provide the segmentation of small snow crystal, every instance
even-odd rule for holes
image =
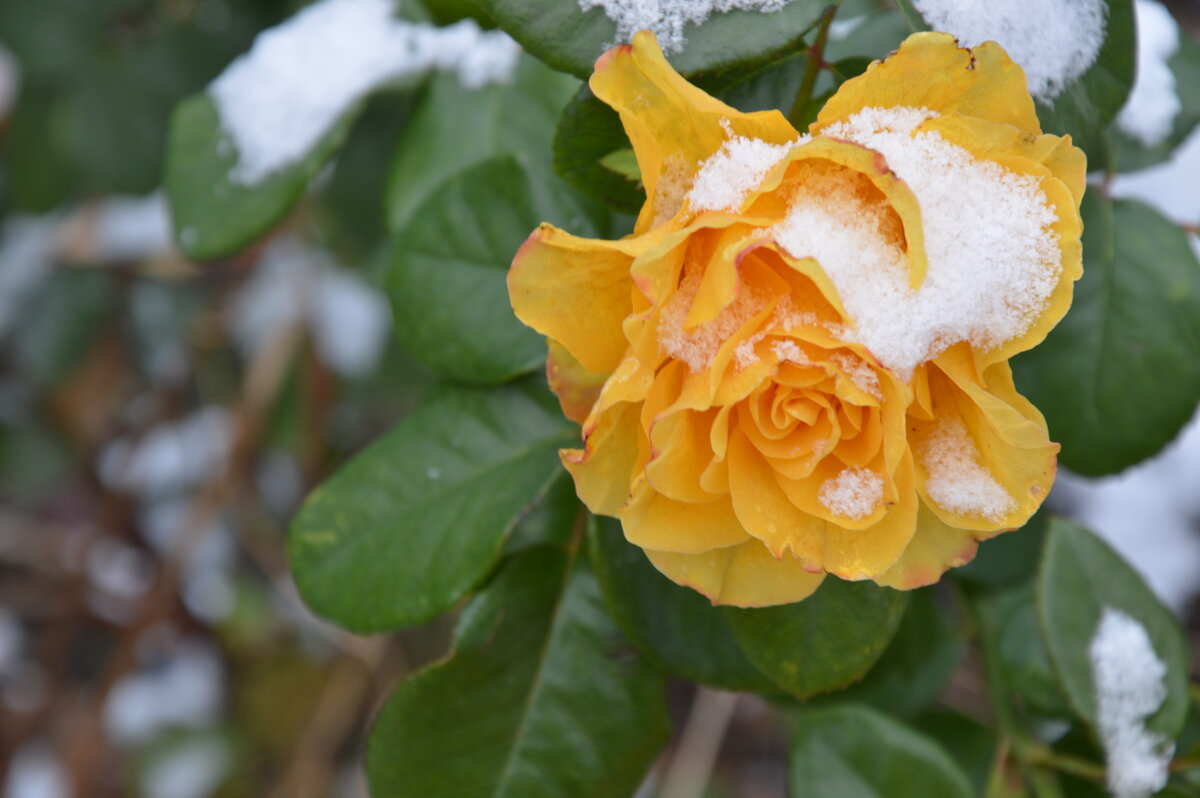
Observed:
[[[599,7],[617,25],[617,41],[628,42],[637,31],[648,29],[655,34],[661,47],[668,52],[679,52],[686,42],[683,32],[685,25],[697,25],[703,22],[713,13],[722,13],[734,10],[756,10],[766,14],[783,8],[790,0],[579,0],[579,7],[584,11]]]
[[[515,67],[520,48],[502,32],[482,32],[474,21],[465,20],[443,29],[396,19],[392,0],[323,0],[303,9],[288,21],[259,35],[252,49],[227,68],[209,87],[224,129],[229,134],[240,158],[231,179],[250,185],[304,157],[354,104],[381,85],[436,70],[455,71],[468,89],[509,79]]]
[[[851,468],[841,471],[837,477],[825,481],[819,491],[818,498],[822,505],[837,515],[857,520],[869,516],[883,499],[884,482],[881,476],[870,470],[857,468]]]
[[[1105,607],[1089,647],[1089,656],[1096,697],[1097,718],[1100,736],[1107,754],[1107,778],[1109,791],[1117,798],[1146,798],[1164,787],[1168,779],[1168,768],[1174,749],[1163,736],[1146,728],[1145,719],[1156,712],[1166,698],[1165,676],[1166,667],[1156,654],[1146,629],[1138,620],[1117,609]]]
[[[806,182],[794,198],[788,216],[774,231],[777,242],[794,257],[814,257],[831,279],[853,324],[852,336],[905,380],[915,367],[960,340],[988,350],[1025,332],[1043,309],[1062,272],[1056,235],[1050,227],[1056,218],[1036,178],[1011,172],[991,161],[979,160],[931,130],[909,135],[918,124],[936,115],[924,109],[898,108],[868,108],[824,130],[823,135],[850,140],[883,153],[891,169],[908,184],[920,204],[929,269],[918,292],[909,288],[907,257],[897,236],[888,234],[890,209],[881,203],[870,203],[855,192],[851,179],[835,174]]]
[[[1043,102],[1050,102],[1093,64],[1104,41],[1106,4],[1101,0],[1005,0],[1001,2],[983,2],[979,0],[914,0],[914,5],[933,29],[954,35],[964,47],[974,47],[990,39],[999,43],[1025,71],[1030,93]]]
[[[664,305],[658,325],[658,334],[661,347],[671,357],[686,363],[692,372],[702,371],[711,365],[722,345],[768,305],[768,299],[744,285],[735,299],[717,317],[690,330],[686,330],[684,324],[689,310],[698,290],[702,277],[698,270],[686,274],[675,294]]]
[[[918,451],[918,455],[927,476],[926,489],[930,498],[943,508],[964,515],[982,517],[996,523],[1016,507],[1015,501],[986,468],[979,463],[979,452],[962,422],[953,418],[942,418]]]
[[[724,211],[736,211],[749,194],[760,185],[767,173],[775,166],[794,148],[810,138],[806,135],[789,144],[775,145],[759,139],[730,134],[719,150],[702,163],[687,198],[691,209],[696,212],[709,210]],[[729,122],[724,121],[725,130],[730,131]]]
[[[1172,125],[1182,106],[1176,90],[1175,78],[1168,62],[1179,47],[1178,28],[1169,11],[1161,4],[1152,0],[1138,0],[1136,5],[1137,23],[1137,60],[1136,79],[1128,99],[1116,120],[1119,128],[1148,146],[1154,146],[1160,143],[1170,134]]]

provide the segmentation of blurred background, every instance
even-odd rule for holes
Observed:
[[[236,257],[200,265],[179,256],[159,186],[168,119],[176,102],[202,89],[264,29],[289,17],[302,3],[292,0],[0,0],[0,794],[5,798],[365,796],[360,747],[373,711],[392,684],[446,651],[446,621],[389,637],[355,638],[313,617],[298,599],[287,570],[285,525],[308,490],[413,407],[431,378],[392,341],[390,307],[381,291],[382,200],[394,147],[418,92],[373,98],[342,152],[273,235]],[[1165,454],[1118,477],[1094,481],[1065,475],[1051,500],[1113,541],[1196,634],[1200,624],[1200,424],[1194,421]],[[710,796],[782,797],[785,730],[762,703],[674,686],[678,736],[659,769],[664,794],[691,795],[687,773],[715,771]],[[1200,223],[1200,135],[1194,134],[1172,162],[1111,181],[1113,194],[1143,198],[1194,231]],[[1200,3],[1168,4],[1187,36],[1200,30]],[[946,700],[970,703],[977,687],[968,661]],[[443,25],[463,14],[460,4],[428,2],[429,11]]]

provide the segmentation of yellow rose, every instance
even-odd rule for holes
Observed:
[[[723,604],[759,606],[799,601],[813,592],[826,574],[907,589],[935,582],[946,569],[969,562],[980,540],[1022,526],[1041,504],[1054,478],[1058,445],[1050,442],[1042,415],[1014,389],[1008,358],[1039,343],[1066,312],[1081,266],[1079,203],[1084,189],[1085,157],[1067,138],[1042,135],[1022,70],[994,43],[963,50],[947,34],[914,34],[893,54],[842,85],[803,137],[777,111],[743,114],[689,84],[669,67],[651,33],[601,56],[589,85],[596,96],[617,110],[635,151],[648,197],[632,235],[617,241],[583,240],[544,223],[517,252],[507,282],[517,317],[549,338],[548,375],[567,415],[583,423],[584,448],[561,453],[581,498],[594,513],[619,516],[626,536],[668,577]]]

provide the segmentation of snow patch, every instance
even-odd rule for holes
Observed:
[[[1168,694],[1163,680],[1168,670],[1156,653],[1146,629],[1138,620],[1117,609],[1105,607],[1089,646],[1089,659],[1095,688],[1098,730],[1107,755],[1107,782],[1110,792],[1117,798],[1146,798],[1164,787],[1169,779],[1168,767],[1175,748],[1161,735],[1146,728],[1145,720],[1159,709]]]
[[[70,798],[72,792],[66,770],[45,742],[38,741],[25,744],[13,756],[8,765],[7,776],[4,782],[4,798]]]
[[[1175,78],[1168,62],[1179,47],[1179,28],[1167,8],[1153,0],[1136,0],[1137,30],[1137,64],[1135,81],[1128,99],[1116,119],[1118,127],[1147,146],[1155,146],[1167,138],[1171,131],[1174,120],[1183,107],[1177,92]]]
[[[821,504],[835,514],[857,520],[871,515],[883,499],[884,481],[880,475],[868,469],[849,468],[840,472],[837,477],[824,481],[819,491],[818,497]]]
[[[733,135],[728,120],[722,120],[728,136],[719,150],[702,163],[687,197],[691,211],[737,211],[747,196],[762,183],[763,179],[791,150],[809,139],[807,135],[787,144],[777,145],[755,138]]]
[[[260,34],[251,50],[232,63],[208,89],[240,159],[229,177],[238,183],[253,184],[305,157],[348,110],[374,90],[386,84],[438,70],[456,72],[465,87],[474,88],[511,78],[520,49],[504,32],[483,32],[472,19],[443,28],[397,20],[392,0],[322,0],[307,7],[282,24]]]
[[[104,723],[108,736],[121,745],[133,745],[148,741],[163,729],[175,727],[203,727],[215,721],[219,715],[224,692],[221,660],[210,646],[193,641],[186,641],[175,649],[173,658],[162,664],[122,678],[110,692],[104,708]]]
[[[128,436],[117,439],[106,446],[99,455],[98,469],[101,482],[113,489],[148,496],[156,496],[198,486],[223,470],[232,442],[232,420],[225,408],[208,405],[177,422],[160,424],[138,438]]]
[[[920,123],[937,115],[925,109],[898,107],[886,109],[868,108],[822,131],[823,135],[850,140],[884,154],[890,168],[912,189],[921,209],[928,270],[919,291],[911,291],[902,237],[892,232],[891,209],[860,197],[846,175],[833,174],[806,181],[794,197],[787,218],[773,230],[777,242],[794,257],[814,257],[830,277],[853,324],[852,335],[888,367],[907,380],[915,367],[962,340],[982,349],[992,349],[1024,333],[1044,308],[1061,272],[1059,245],[1051,226],[1057,218],[1035,178],[1011,172],[991,161],[979,160],[933,131],[914,131]]]
[[[998,42],[1025,71],[1030,93],[1042,102],[1050,102],[1094,64],[1105,38],[1106,6],[1103,0],[1006,0],[999,2],[952,0],[913,0],[914,6],[933,29],[954,35],[962,46],[974,47],[988,40]]]
[[[684,26],[702,24],[712,13],[723,13],[735,10],[754,10],[763,13],[771,13],[781,10],[790,0],[579,0],[579,7],[585,12],[593,8],[600,8],[617,25],[617,42],[629,42],[637,31],[651,30],[665,52],[680,52],[686,43]]]
[[[232,763],[232,756],[228,745],[217,739],[199,739],[185,742],[153,760],[146,768],[141,777],[142,794],[154,798],[208,798],[225,779]]]
[[[919,448],[918,456],[926,473],[926,490],[930,498],[943,508],[961,515],[980,517],[997,523],[1016,508],[1016,502],[987,469],[979,463],[980,455],[964,424],[956,418],[941,418]]]

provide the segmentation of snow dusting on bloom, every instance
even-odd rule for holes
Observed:
[[[505,33],[481,31],[472,19],[443,28],[397,20],[392,0],[323,0],[307,7],[281,25],[260,34],[252,49],[233,63],[210,85],[210,94],[240,159],[230,178],[250,185],[303,158],[353,105],[383,84],[421,75],[432,70],[455,71],[468,89],[511,78],[520,49]]]
[[[1178,26],[1168,10],[1156,0],[1139,0],[1136,4],[1137,26],[1137,59],[1136,78],[1129,97],[1116,120],[1118,128],[1150,147],[1162,142],[1170,133],[1175,118],[1183,107],[1177,92],[1175,78],[1168,62],[1180,45]]]
[[[1117,798],[1146,798],[1164,787],[1168,779],[1168,767],[1175,749],[1163,736],[1146,728],[1145,720],[1159,709],[1167,695],[1164,679],[1168,670],[1156,653],[1145,627],[1136,619],[1117,609],[1105,607],[1089,646],[1089,657],[1095,690],[1098,731],[1106,751],[1108,789]]]
[[[1001,2],[950,0],[912,0],[917,9],[933,29],[952,34],[963,47],[974,47],[989,40],[998,42],[1025,71],[1030,93],[1042,102],[1050,102],[1093,64],[1104,42],[1107,5],[1101,0],[1005,0]]]
[[[882,477],[869,469],[849,468],[844,470],[836,477],[825,481],[821,486],[818,496],[820,503],[835,514],[857,520],[870,515],[879,505],[883,498],[884,482]]]
[[[634,34],[641,30],[652,30],[664,52],[679,52],[686,42],[684,26],[702,24],[712,13],[723,13],[735,10],[754,10],[764,13],[776,12],[785,7],[790,0],[579,0],[579,7],[584,11],[599,7],[617,25],[617,42],[629,42]]]
[[[937,115],[924,109],[898,108],[868,108],[823,130],[823,135],[850,140],[884,154],[890,168],[908,184],[920,204],[928,269],[919,291],[910,290],[906,255],[897,236],[888,234],[890,208],[861,198],[843,174],[806,182],[794,198],[787,218],[774,230],[777,242],[794,257],[814,257],[830,277],[854,326],[851,334],[888,367],[907,380],[914,368],[957,342],[966,341],[982,349],[994,348],[1024,333],[1043,310],[1061,272],[1058,240],[1050,225],[1057,219],[1035,177],[1013,173],[993,162],[978,159],[933,131],[912,132],[920,123]]]
[[[749,194],[760,185],[768,172],[774,167],[795,147],[810,139],[805,135],[788,144],[777,145],[755,138],[733,135],[726,119],[724,126],[729,136],[719,150],[702,163],[687,197],[691,211],[736,211]]]
[[[938,420],[937,424],[919,448],[917,455],[926,474],[926,490],[932,500],[945,509],[963,515],[981,517],[996,523],[1017,507],[1014,499],[979,461],[980,455],[964,424],[959,419],[947,417]]]

